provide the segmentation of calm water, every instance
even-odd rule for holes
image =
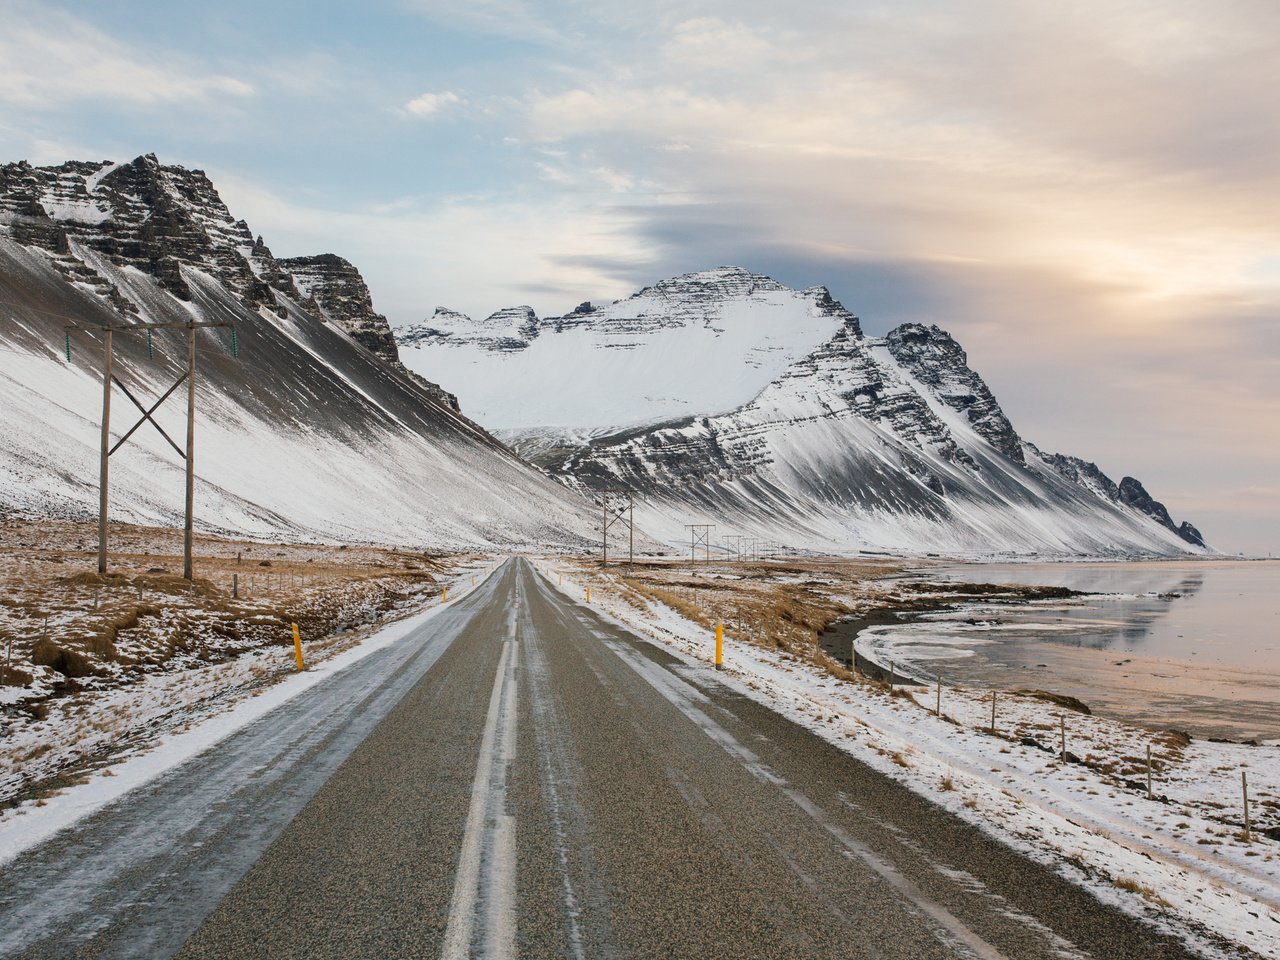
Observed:
[[[917,572],[912,579],[1064,586],[1093,595],[1070,600],[1007,604],[982,602],[899,625],[872,628],[859,635],[859,649],[879,662],[892,658],[920,676],[941,675],[944,683],[1041,688],[1078,697],[1099,713],[1119,716],[1158,727],[1172,726],[1203,736],[1280,741],[1280,562],[1203,561],[1187,562],[981,565],[943,566]]]

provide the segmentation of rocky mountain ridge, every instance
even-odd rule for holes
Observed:
[[[358,269],[344,258],[334,254],[279,259],[279,265],[293,281],[311,311],[340,326],[359,344],[417,381],[435,401],[457,412],[461,412],[457,397],[405,367],[400,358],[397,343],[387,318],[374,310],[370,291]]]
[[[69,281],[104,296],[121,314],[136,315],[139,308],[92,263],[98,257],[120,267],[132,267],[155,278],[162,288],[180,300],[190,301],[193,294],[182,267],[196,268],[214,277],[250,310],[267,309],[282,317],[287,313],[280,295],[287,296],[347,332],[354,340],[405,373],[387,318],[375,312],[367,286],[353,264],[333,254],[277,260],[260,236],[254,236],[245,221],[233,217],[204,171],[163,164],[152,153],[127,163],[71,161],[57,166],[39,167],[23,162],[0,165],[0,224],[17,243],[41,248],[53,255],[53,263]],[[437,402],[458,409],[456,398],[424,378],[418,378],[422,389]]]
[[[122,390],[146,404],[165,394],[186,368],[186,331],[129,329],[138,321],[168,325],[214,321],[228,325],[197,330],[196,521],[201,530],[258,537],[414,544],[436,548],[585,546],[595,526],[590,503],[519,458],[391,359],[384,318],[373,310],[365,283],[353,266],[334,255],[281,261],[229,212],[203,173],[162,165],[149,155],[128,164],[70,163],[51,168],[11,163],[0,168],[0,368],[0,405],[8,415],[0,431],[0,509],[79,518],[96,512],[104,326],[113,328],[113,372]],[[118,520],[171,525],[183,516],[183,464],[159,433],[143,424],[111,458],[111,517]],[[175,399],[157,409],[154,420],[177,437],[185,423],[183,405]],[[113,405],[112,436],[121,436],[136,417],[121,393]]]
[[[1180,524],[1130,476],[1116,483],[1088,460],[1043,452],[1022,439],[958,342],[937,325],[903,324],[882,338],[866,337],[857,318],[820,286],[797,292],[744,268],[724,267],[659,282],[622,301],[537,321],[535,336],[524,331],[535,329],[527,310],[499,312],[505,321],[479,324],[450,313],[448,334],[420,340],[405,354],[412,365],[427,355],[470,359],[498,384],[510,384],[521,370],[538,370],[537,383],[555,382],[571,394],[581,373],[623,355],[635,370],[613,366],[614,381],[589,380],[595,420],[567,426],[553,419],[555,407],[544,398],[530,395],[514,412],[525,421],[498,434],[570,486],[590,491],[622,487],[638,494],[637,514],[650,530],[677,541],[686,522],[698,522],[818,549],[885,548],[969,553],[1164,555],[1198,551],[1204,543],[1192,524]],[[662,371],[694,348],[693,330],[709,356],[728,347],[750,392],[727,410],[697,396],[697,386]],[[702,409],[693,415],[641,417],[611,414],[610,396],[667,397],[688,390]],[[772,370],[751,367],[765,336],[783,342],[794,328],[810,341]],[[609,429],[609,416],[633,425]]]

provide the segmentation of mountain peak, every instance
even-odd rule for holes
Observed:
[[[758,292],[788,290],[785,286],[769,277],[738,266],[723,266],[715,268],[682,275],[661,281],[640,291],[636,296],[641,297],[652,294],[690,296],[748,297]]]

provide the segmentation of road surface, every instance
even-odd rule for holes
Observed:
[[[1129,918],[718,681],[714,670],[686,664],[561,595],[525,560],[515,559],[414,633],[305,692],[230,739],[0,869],[0,957],[358,958],[1022,958],[1175,959],[1191,955],[1176,941]]]

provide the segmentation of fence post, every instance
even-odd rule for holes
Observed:
[[[238,582],[238,573],[233,573],[233,596],[234,600],[239,598]]]
[[[1244,834],[1246,843],[1251,843],[1251,828],[1248,793],[1247,778],[1247,773],[1242,769],[1241,774],[1242,791],[1244,814]]]
[[[990,732],[994,735],[996,732],[996,716],[997,694],[995,690],[992,690],[992,705]]]
[[[941,714],[940,710],[941,700],[941,683],[940,674],[936,676],[936,687],[937,685],[936,693],[935,716],[940,718]]]
[[[1146,745],[1146,785],[1147,799],[1152,799],[1153,792],[1152,789],[1152,757],[1151,744]]]
[[[1066,749],[1065,726],[1065,714],[1060,714],[1060,756],[1062,761],[1066,762]]]

